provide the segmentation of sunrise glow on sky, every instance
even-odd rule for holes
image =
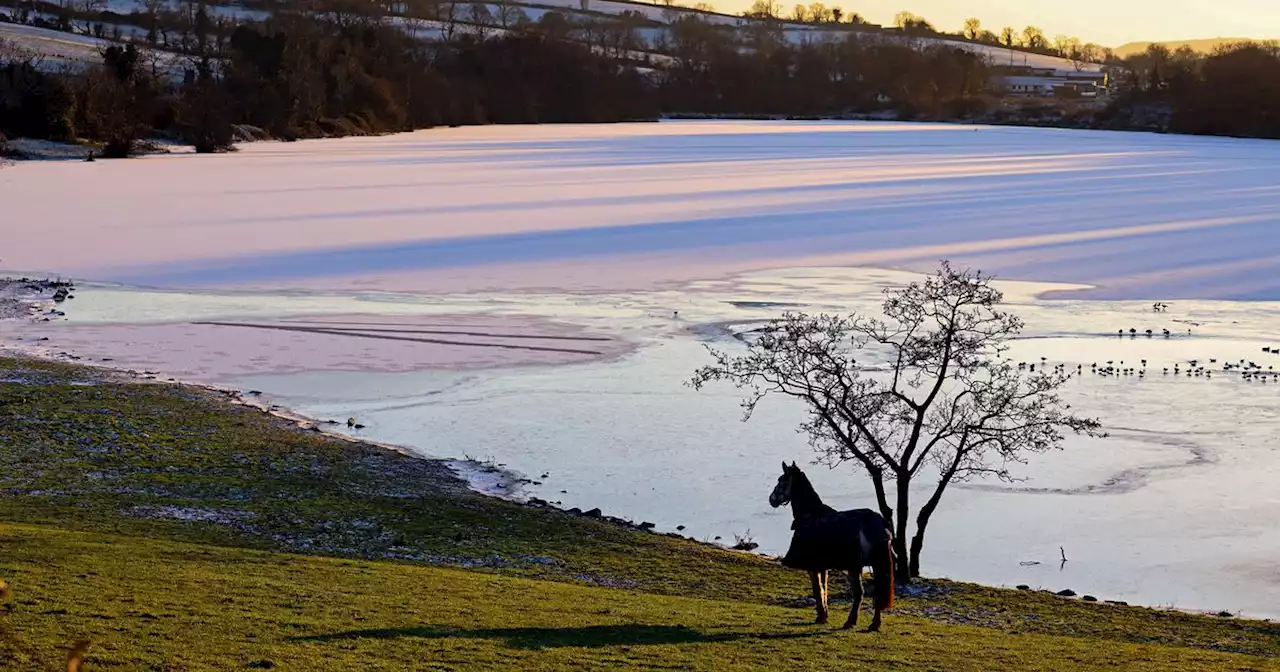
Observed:
[[[897,11],[908,10],[925,17],[941,30],[958,31],[966,17],[974,16],[981,19],[985,28],[998,33],[1002,26],[1011,25],[1020,29],[1030,24],[1041,28],[1047,36],[1067,35],[1113,47],[1132,41],[1158,41],[1229,37],[1263,39],[1280,38],[1280,0],[1030,0],[830,0],[824,3],[857,12],[873,23],[890,26]],[[714,5],[722,11],[737,13],[749,6],[751,0],[720,0]],[[788,14],[797,0],[782,0]]]

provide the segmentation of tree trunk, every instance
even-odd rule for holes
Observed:
[[[918,520],[916,533],[912,539],[909,554],[908,570],[912,579],[920,577],[920,556],[923,544],[924,529],[927,524],[927,517],[923,515],[923,510]]]
[[[916,578],[920,576],[920,558],[925,532],[931,517],[939,504],[944,491],[956,471],[952,469],[943,475],[933,493],[921,509],[917,517],[916,534],[912,537],[908,566],[911,578]]]
[[[910,474],[899,474],[896,481],[897,495],[897,511],[896,528],[893,541],[895,567],[894,572],[897,583],[905,585],[910,582],[911,577],[907,541],[907,527],[909,516],[909,496]]]
[[[884,485],[883,471],[877,470],[868,471],[873,482],[874,489],[881,515],[885,519],[887,527],[891,530],[895,529],[893,508],[889,506],[886,491]]]

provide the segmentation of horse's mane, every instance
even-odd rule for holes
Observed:
[[[823,515],[836,512],[832,508],[826,505],[816,491],[806,474],[798,468],[793,468],[791,488],[791,498],[793,511],[797,517],[815,515]]]

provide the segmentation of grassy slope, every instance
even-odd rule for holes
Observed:
[[[0,386],[0,576],[13,586],[14,599],[0,614],[0,670],[55,669],[68,642],[84,636],[93,640],[88,669],[239,669],[266,659],[285,669],[415,669],[498,666],[532,669],[621,665],[846,668],[854,661],[938,669],[1064,669],[1131,665],[1139,669],[1280,669],[1280,626],[1075,602],[1049,596],[942,582],[902,601],[880,636],[854,635],[808,625],[812,611],[798,607],[807,581],[762,559],[542,509],[518,506],[468,493],[439,465],[295,429],[256,410],[229,406],[218,395],[170,386],[125,384],[82,369],[0,359],[0,378],[25,380]],[[157,517],[176,513],[202,521]]]
[[[0,524],[0,541],[6,549],[3,569],[20,588],[14,612],[4,617],[4,627],[20,636],[6,647],[12,669],[53,669],[63,643],[82,636],[95,640],[89,661],[95,668],[204,670],[244,668],[255,661],[271,661],[282,669],[391,670],[504,666],[531,669],[590,666],[714,667],[729,664],[771,670],[785,663],[797,669],[849,669],[860,662],[943,670],[1110,668],[1119,664],[1131,669],[1271,669],[1267,661],[1197,649],[1050,635],[1010,635],[1000,630],[940,623],[916,617],[896,617],[885,635],[863,635],[810,625],[809,611],[743,602],[666,596],[449,569],[272,553]]]

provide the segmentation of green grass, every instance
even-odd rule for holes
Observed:
[[[763,669],[856,669],[859,663],[938,670],[1041,669],[1280,669],[1272,661],[1193,648],[1078,637],[1008,633],[999,629],[950,625],[912,616],[894,617],[886,634],[867,635],[811,625],[809,611],[740,601],[677,597],[422,566],[294,555],[1,524],[0,541],[7,552],[0,567],[16,584],[13,610],[2,618],[7,634],[21,633],[0,648],[14,670],[55,669],[66,641],[91,638],[90,669],[195,670],[244,669],[254,661],[269,661],[286,670],[381,670],[485,668],[554,669],[593,667],[711,668],[731,665]]]
[[[280,669],[570,669],[600,667],[848,669],[862,663],[888,668],[957,669],[1280,669],[1280,625],[1065,600],[1050,595],[936,581],[900,601],[881,635],[859,635],[811,625],[812,611],[803,606],[808,580],[765,559],[540,508],[520,506],[468,492],[442,465],[310,432],[212,393],[169,385],[131,383],[80,367],[0,359],[0,386],[0,577],[13,586],[13,600],[0,611],[0,670],[60,669],[67,644],[82,637],[93,641],[86,669],[223,670],[269,660]],[[206,520],[176,520],[174,511]]]

